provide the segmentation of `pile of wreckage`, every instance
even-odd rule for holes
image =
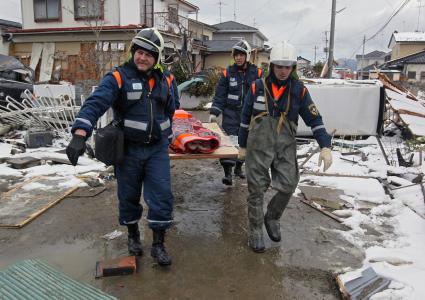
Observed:
[[[304,198],[303,202],[343,225],[347,215],[342,212],[344,207],[349,209],[350,203],[342,201],[340,195],[322,197],[308,186],[307,182],[314,183],[317,177],[369,179],[377,180],[389,198],[400,197],[404,189],[419,188],[424,199],[423,175],[422,166],[425,141],[425,94],[415,96],[405,89],[396,85],[383,75],[377,80],[360,81],[352,80],[309,80],[305,82],[325,121],[326,127],[334,135],[333,150],[339,152],[335,159],[347,163],[347,169],[366,162],[373,156],[368,153],[370,146],[376,146],[387,166],[384,171],[370,169],[367,175],[333,169],[333,173],[321,173],[312,158],[318,155],[318,147],[311,137],[311,130],[300,120],[297,134],[299,167],[302,177],[299,188]],[[7,144],[11,153],[0,152],[0,165],[5,164],[10,168],[20,170],[21,174],[15,182],[0,190],[5,195],[13,190],[20,192],[13,184],[24,181],[35,181],[48,185],[45,177],[35,179],[36,174],[25,170],[44,163],[64,165],[70,166],[63,151],[70,136],[70,128],[80,107],[76,105],[75,94],[70,86],[59,86],[45,85],[29,90],[24,90],[19,100],[8,95],[0,105],[0,146]],[[344,299],[355,299],[366,298],[388,287],[390,280],[379,276],[372,268],[368,268],[355,277],[345,278],[340,274],[335,276]],[[102,179],[111,179],[112,170],[93,159],[93,150],[89,147],[88,158],[81,159],[82,166],[77,166],[74,173],[94,187],[102,184]],[[31,150],[27,157],[24,153],[28,150],[52,145],[56,147],[59,153],[48,153],[42,148],[42,153]],[[53,199],[47,207],[77,190],[68,186],[61,191],[61,195]],[[411,204],[406,200],[405,205],[425,218],[424,209]],[[111,116],[109,111],[100,122],[98,128],[107,123]],[[23,226],[29,220],[21,220],[14,228]],[[370,137],[374,137],[378,145],[370,143]],[[402,173],[397,167],[405,167]],[[370,227],[365,230],[377,231]],[[57,174],[56,170],[48,174]],[[9,227],[0,223],[0,227]]]

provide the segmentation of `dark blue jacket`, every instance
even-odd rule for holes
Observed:
[[[72,129],[72,133],[77,129],[83,129],[88,133],[87,137],[91,135],[98,119],[105,113],[108,108],[112,106],[114,111],[114,119],[122,121],[125,139],[132,142],[148,144],[158,141],[163,138],[168,138],[172,137],[171,121],[175,110],[175,100],[174,96],[173,85],[168,83],[166,77],[163,73],[156,69],[152,71],[149,77],[138,71],[133,62],[128,62],[117,68],[122,80],[121,89],[118,83],[112,72],[105,75],[100,84],[92,94],[87,98],[78,114]],[[153,87],[151,91],[149,82],[153,83]]]
[[[276,118],[280,118],[281,112],[285,112],[287,107],[289,92],[291,95],[290,105],[286,118],[298,125],[298,115],[302,117],[307,126],[311,127],[312,132],[320,147],[331,147],[331,137],[327,132],[323,123],[322,118],[311,98],[310,94],[302,82],[291,77],[287,82],[284,92],[280,98],[275,101],[268,95],[267,102],[269,115]],[[267,111],[263,85],[263,81],[259,79],[252,84],[246,97],[242,112],[239,134],[239,147],[246,147],[251,118]],[[270,75],[266,80],[268,90],[272,93],[271,81],[273,81]]]
[[[253,64],[248,63],[247,67],[244,72],[238,68],[236,64],[228,67],[221,76],[217,87],[210,112],[212,114],[218,116],[222,113],[222,126],[227,135],[238,135],[240,120],[240,116],[244,99],[253,81],[261,77],[262,71]]]

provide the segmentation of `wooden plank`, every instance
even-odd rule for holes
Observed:
[[[350,296],[344,285],[344,284],[341,279],[339,275],[338,274],[334,274],[335,279],[337,284],[339,288],[340,293],[343,300],[349,300],[350,298]]]
[[[331,173],[314,172],[308,171],[301,171],[300,174],[303,175],[323,176],[328,177],[340,177],[353,178],[372,179],[379,179],[376,177],[372,176],[354,175],[350,175]]]
[[[306,200],[300,199],[301,202],[313,208],[327,216],[336,221],[340,223],[344,222],[340,219],[340,218],[335,215],[320,208],[319,208],[312,203]]]
[[[217,123],[203,123],[204,127],[219,134],[221,140],[220,147],[211,154],[186,154],[170,153],[170,159],[208,159],[229,158],[237,158],[238,153],[238,149],[234,146],[230,139],[221,129]]]
[[[33,220],[47,210],[59,202],[78,188],[77,186],[69,188],[65,187],[60,189],[57,183],[53,183],[54,181],[59,182],[65,178],[52,180],[44,176],[39,176],[26,181],[18,185],[13,189],[7,192],[2,195],[2,201],[0,204],[0,228],[20,228]],[[27,191],[23,189],[24,186],[33,183],[44,184],[41,182],[50,182],[52,187],[51,189],[31,189]],[[10,219],[14,220],[14,224],[11,220]]]

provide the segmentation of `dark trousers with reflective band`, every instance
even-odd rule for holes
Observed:
[[[119,210],[119,223],[123,225],[135,223],[141,218],[143,209],[140,203],[141,193],[143,187],[143,197],[149,209],[147,218],[150,229],[166,229],[170,227],[172,219],[173,201],[173,195],[171,190],[170,161],[168,153],[168,140],[164,138],[157,144],[148,146],[131,144],[126,145],[126,154],[123,163],[115,166],[118,188]]]
[[[291,195],[295,190],[299,180],[298,166],[296,156],[296,141],[295,136],[296,130],[296,126],[287,120],[280,133],[276,133],[279,119],[266,116],[255,120],[253,125],[249,132],[247,143],[246,162],[246,173],[249,193],[248,200],[248,215],[251,227],[260,228],[263,224],[264,217],[263,208],[263,201],[264,195],[271,183],[273,188],[279,192]],[[274,215],[281,215],[281,214],[286,205],[270,205],[269,208],[276,207],[283,210],[280,212],[274,212]],[[285,201],[284,197],[275,197],[274,201]],[[269,168],[271,172],[271,177],[270,179]]]

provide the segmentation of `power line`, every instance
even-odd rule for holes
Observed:
[[[365,40],[365,42],[369,41],[373,39],[381,32],[382,32],[395,16],[407,5],[410,0],[403,0],[398,7],[392,14],[386,22],[382,25],[378,31],[369,38]],[[363,42],[362,42],[351,55],[350,58],[352,58],[359,49],[363,46]]]
[[[366,40],[367,41],[369,41],[376,37],[379,33],[385,29],[386,27],[397,14],[411,1],[409,0],[404,0],[404,1],[400,6],[390,17],[385,23],[376,33]]]

